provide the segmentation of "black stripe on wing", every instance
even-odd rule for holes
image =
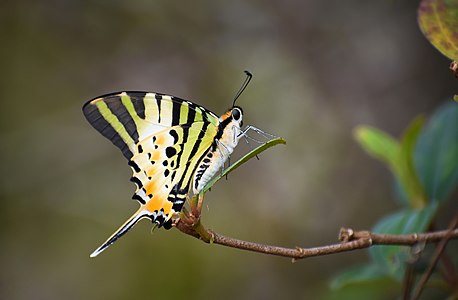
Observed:
[[[88,102],[83,106],[83,112],[86,118],[91,125],[104,136],[112,142],[116,146],[121,150],[124,156],[129,160],[133,155],[128,146],[118,133],[113,127],[101,114],[98,109],[96,105],[93,105]],[[138,133],[137,138],[138,140]],[[128,127],[127,126],[126,131]]]
[[[133,145],[127,145],[113,126],[120,123],[128,134],[132,139],[134,143],[138,143],[139,135],[137,130],[137,126],[132,115],[127,110],[121,99],[121,94],[124,93],[128,96],[138,117],[152,124],[159,124],[161,121],[161,105],[163,101],[172,101],[171,118],[171,122],[170,126],[180,125],[184,127],[190,126],[196,120],[196,114],[201,114],[205,123],[214,123],[218,117],[210,111],[187,100],[159,93],[153,93],[133,91],[127,92],[120,92],[103,95],[87,102],[83,107],[83,112],[90,124],[103,135],[110,140],[119,148],[122,150],[124,156],[129,160],[133,155],[132,151],[128,148]],[[158,115],[151,119],[146,118],[145,98],[147,94],[154,95],[157,105]],[[118,119],[119,123],[108,120],[102,115],[95,103],[97,101],[102,101],[107,105],[110,112]],[[182,104],[187,106],[187,116],[183,118],[181,115]]]

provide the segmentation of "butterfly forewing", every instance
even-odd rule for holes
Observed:
[[[129,159],[134,155],[138,141],[170,127],[175,125],[188,126],[195,122],[201,121],[208,122],[214,126],[218,126],[218,117],[213,113],[189,101],[172,96],[155,93],[137,92],[122,92],[105,95],[92,100],[86,103],[83,107],[83,113],[92,126],[121,149],[125,157]]]

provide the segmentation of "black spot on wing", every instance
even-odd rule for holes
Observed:
[[[164,225],[162,225],[164,229],[168,230],[172,228],[172,219],[170,219],[164,223],[162,224]]]
[[[139,167],[134,161],[130,160],[129,159],[128,165],[132,167],[133,168],[135,172],[139,173],[142,170]]]
[[[141,204],[145,205],[146,203],[146,202],[143,198],[136,194],[135,193],[132,197],[132,199],[139,201]]]
[[[135,183],[139,189],[143,186],[142,182],[136,177],[134,176],[130,178],[130,181]]]
[[[177,152],[175,148],[173,147],[167,147],[165,151],[167,157],[170,158],[174,156]]]
[[[173,145],[174,143],[175,145],[178,141],[179,137],[178,136],[178,132],[177,134],[176,130],[172,129],[172,131],[171,129],[169,133],[174,139]]]

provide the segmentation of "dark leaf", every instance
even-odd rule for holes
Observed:
[[[425,188],[426,193],[431,201],[436,202],[444,201],[449,194],[455,189],[458,183],[458,103],[450,102],[440,108],[432,117],[421,133],[418,139],[415,151],[415,165],[420,181]]]

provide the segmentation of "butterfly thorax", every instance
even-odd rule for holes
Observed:
[[[219,123],[218,132],[210,148],[199,164],[194,175],[193,186],[193,193],[195,194],[199,193],[218,171],[220,171],[224,168],[224,164],[228,159],[237,145],[240,138],[241,126],[242,120],[241,116],[236,120],[233,116],[233,109],[229,110],[219,118]],[[238,107],[234,109],[241,111],[242,110]]]

